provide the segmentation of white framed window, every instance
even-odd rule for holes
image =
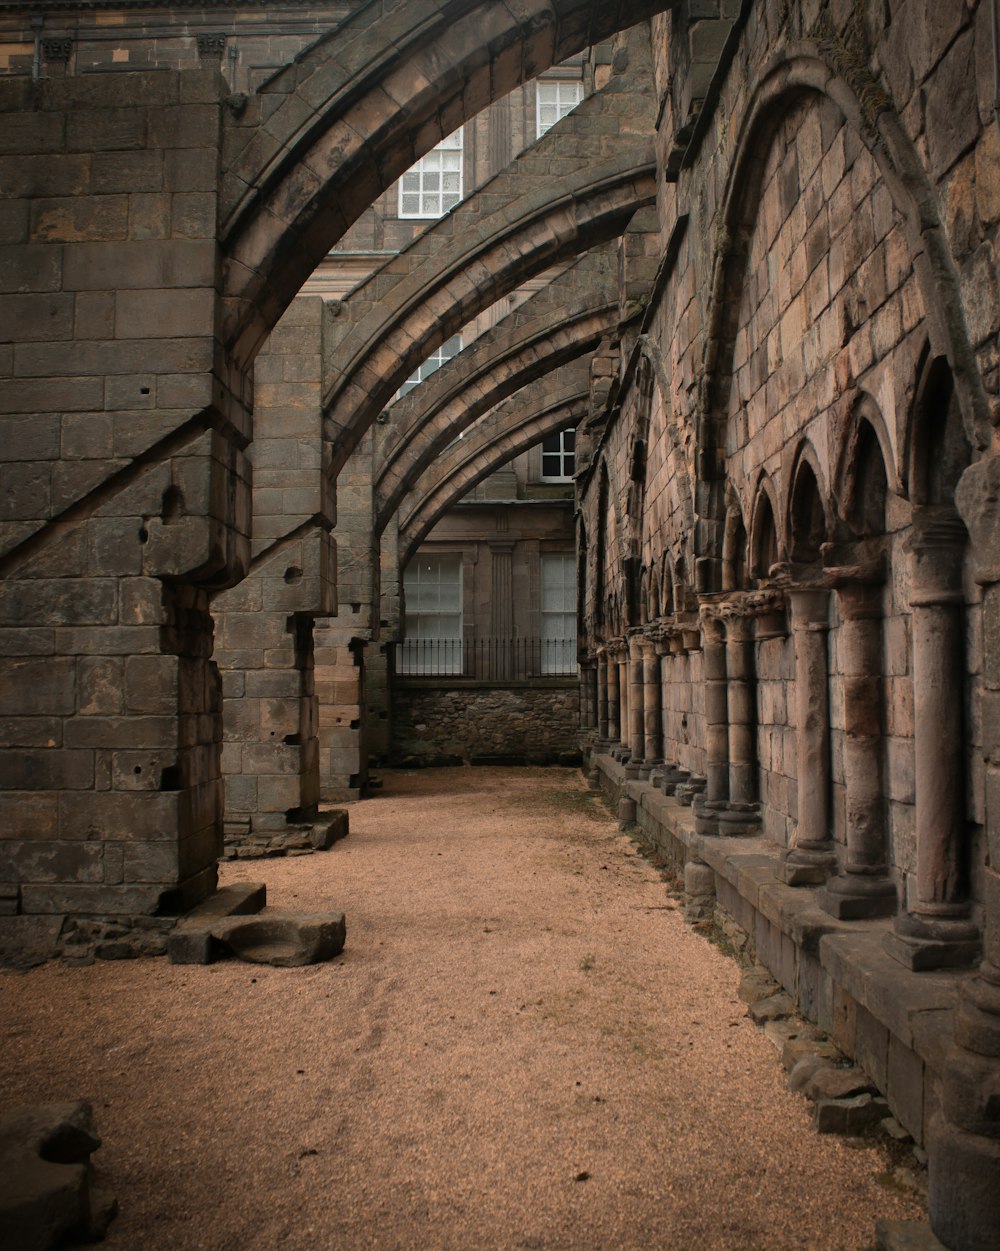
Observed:
[[[544,481],[563,482],[572,481],[575,467],[575,427],[546,437],[542,443],[542,460],[541,475]]]
[[[463,197],[464,127],[460,127],[413,165],[402,177],[399,184],[399,217],[404,218],[438,219],[460,202]]]
[[[461,352],[463,346],[461,336],[457,335],[450,338],[433,351],[421,365],[402,385],[396,395],[396,400],[403,397],[454,356]]]
[[[463,609],[462,604],[462,571],[460,554],[417,554],[406,567],[403,578],[405,604],[404,641],[397,649],[397,672],[404,674],[460,674],[462,670]]]
[[[569,113],[581,101],[583,94],[583,83],[578,81],[545,80],[536,82],[536,117],[537,137],[541,137],[546,131]]]
[[[574,672],[576,668],[576,584],[575,559],[573,555],[541,556],[541,623],[540,628],[542,673],[547,674],[561,674]]]

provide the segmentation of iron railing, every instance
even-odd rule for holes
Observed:
[[[483,681],[516,681],[539,677],[572,675],[576,673],[576,639],[506,638],[485,637],[466,639],[407,640],[393,646],[394,673],[399,676],[430,677],[448,676]]]

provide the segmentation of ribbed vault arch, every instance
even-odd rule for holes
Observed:
[[[417,478],[399,507],[399,557],[401,566],[405,564],[445,511],[492,473],[551,434],[583,423],[589,411],[589,371],[586,362],[574,362],[518,391],[477,424],[468,435],[450,448]]]
[[[384,0],[369,0],[245,101],[233,100],[223,138],[224,188],[221,209],[227,344],[238,364],[247,364],[309,274],[358,216],[419,157],[485,106],[559,61],[672,6],[675,0],[413,0],[387,8]]]

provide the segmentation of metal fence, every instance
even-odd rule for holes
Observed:
[[[401,676],[448,676],[487,681],[515,681],[538,677],[572,675],[576,673],[576,639],[506,638],[487,637],[466,639],[407,640],[394,645],[394,672]]]

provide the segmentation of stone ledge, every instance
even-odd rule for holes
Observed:
[[[835,1008],[844,1016],[835,1033],[835,1042],[866,1070],[876,1086],[887,1095],[894,1114],[920,1143],[933,1106],[946,1053],[951,1043],[954,1005],[960,987],[974,972],[911,972],[892,958],[882,944],[892,929],[891,919],[841,921],[816,906],[816,887],[790,887],[779,879],[780,849],[765,837],[722,838],[697,834],[693,811],[645,782],[628,779],[624,765],[605,754],[593,753],[589,768],[598,770],[601,787],[614,803],[623,796],[634,802],[644,833],[675,861],[706,864],[716,878],[716,897],[727,896],[731,919],[748,931],[756,946],[769,933],[781,939],[781,960],[758,949],[757,956],[796,1000],[798,1012],[808,1019],[832,1015],[822,1026],[832,1028]],[[911,1065],[916,1090],[903,1088],[898,1075]],[[750,911],[733,917],[731,908],[740,900]],[[854,1048],[845,1032],[858,1031]],[[871,1030],[883,1031],[872,1043]]]

